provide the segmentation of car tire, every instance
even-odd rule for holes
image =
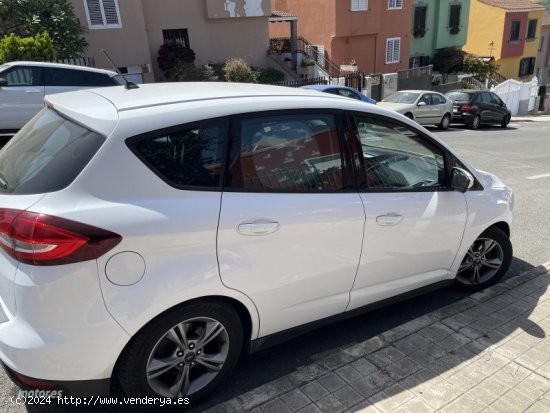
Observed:
[[[501,230],[495,227],[491,227],[482,233],[473,243],[469,248],[459,267],[454,283],[455,288],[465,291],[473,292],[481,290],[496,283],[501,279],[508,269],[510,265],[513,253],[512,246],[509,237]]]
[[[229,306],[216,301],[211,301],[179,306],[156,318],[137,333],[123,352],[117,364],[116,375],[126,395],[133,397],[141,397],[145,396],[179,398],[188,396],[194,402],[210,394],[231,373],[239,358],[243,343],[243,331],[241,322],[235,310]]]
[[[510,121],[510,115],[506,114],[503,118],[500,125],[502,129],[503,128],[507,128],[508,125]]]
[[[449,114],[445,114],[442,118],[439,124],[437,125],[439,129],[443,130],[447,130],[449,128],[451,121],[451,117]]]
[[[471,120],[467,122],[466,126],[470,129],[477,129],[479,126],[481,122],[481,119],[479,115],[475,115]]]

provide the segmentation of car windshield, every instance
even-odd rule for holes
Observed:
[[[454,101],[467,102],[471,100],[472,95],[467,93],[461,92],[451,92],[446,94],[446,97],[451,100]]]
[[[46,193],[60,190],[69,185],[84,168],[106,139],[104,137],[64,118],[52,109],[45,109],[15,135],[0,152],[0,193],[23,194],[33,194]]]
[[[383,99],[382,102],[399,103],[404,103],[411,104],[415,102],[418,98],[420,94],[421,93],[409,92],[397,92]]]

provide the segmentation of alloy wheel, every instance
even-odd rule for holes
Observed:
[[[497,273],[501,267],[504,261],[504,252],[502,247],[495,239],[479,237],[472,245],[469,249],[460,266],[457,275],[457,280],[463,284],[473,286],[485,283],[492,279]]]
[[[205,317],[199,317],[186,320],[174,326],[161,337],[153,348],[148,360],[146,370],[147,381],[152,390],[163,397],[182,397],[194,394],[204,388],[214,380],[224,365],[228,356],[230,344],[229,335],[225,327],[217,320]]]

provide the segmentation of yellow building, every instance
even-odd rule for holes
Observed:
[[[544,13],[544,7],[526,0],[471,0],[467,42],[462,50],[483,57],[493,57],[499,66],[499,73],[505,77],[521,80],[530,80],[534,74],[535,64],[540,40],[541,30]]]

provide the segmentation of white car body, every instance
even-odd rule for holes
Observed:
[[[48,95],[101,86],[106,86],[110,79],[113,86],[121,83],[114,78],[117,74],[111,71],[80,66],[44,62],[16,61],[0,65],[0,78],[14,81],[5,86],[0,86],[0,130],[8,130],[19,129],[44,107],[44,96]],[[98,76],[99,78],[90,79],[90,85],[84,85],[87,76]],[[11,72],[15,70],[26,71],[17,77]],[[49,71],[65,71],[58,75]],[[104,83],[100,82],[102,77]]]
[[[38,266],[20,262],[0,251],[0,304],[6,320],[0,323],[0,358],[9,369],[27,377],[66,382],[110,379],[120,354],[134,335],[154,318],[181,303],[208,297],[225,297],[246,311],[250,321],[249,341],[254,342],[274,334],[443,281],[453,280],[469,247],[484,230],[495,224],[510,230],[513,201],[511,190],[493,176],[475,169],[432,134],[410,120],[379,107],[344,98],[297,89],[252,85],[182,83],[146,85],[134,90],[114,87],[47,96],[47,106],[61,114],[107,138],[97,152],[69,186],[55,192],[21,195],[0,193],[0,208],[30,211],[75,221],[114,232],[123,238],[119,244],[96,259],[64,265]],[[393,192],[345,191],[337,193],[276,193],[209,190],[182,190],[166,184],[128,148],[126,139],[142,133],[205,119],[276,110],[316,111],[334,109],[392,119],[432,141],[467,168],[484,189],[459,192],[454,190]],[[18,143],[19,133],[8,146]]]

